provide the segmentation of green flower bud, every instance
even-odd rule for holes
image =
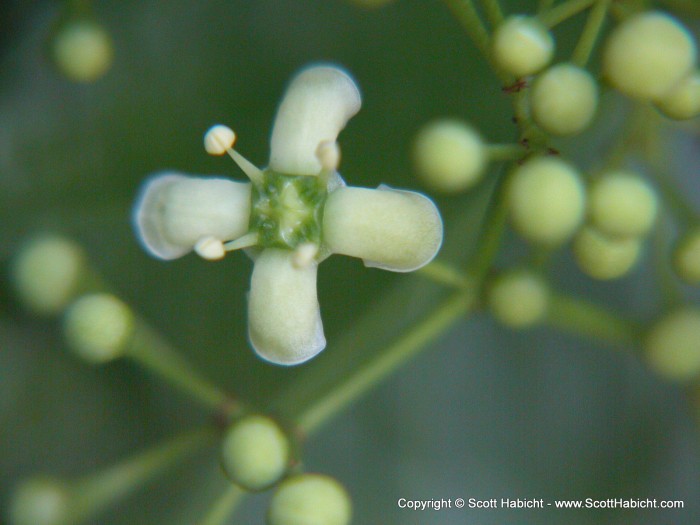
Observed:
[[[348,525],[351,520],[351,502],[348,493],[337,481],[327,476],[319,474],[301,474],[289,478],[279,485],[272,498],[268,513],[268,525]]]
[[[523,328],[535,325],[541,321],[547,313],[550,292],[547,283],[537,274],[529,270],[515,270],[503,273],[495,279],[488,292],[488,305],[494,317],[504,324],[513,328]]]
[[[656,107],[665,115],[670,118],[677,120],[684,120],[694,118],[700,114],[700,70],[696,70],[690,74],[679,82],[673,89],[660,98],[655,101]]]
[[[25,481],[19,485],[13,495],[10,507],[10,524],[15,525],[68,525],[71,521],[72,494],[67,486],[59,480],[48,477],[37,477]]]
[[[619,171],[607,174],[594,182],[589,192],[589,212],[592,223],[603,232],[611,236],[628,237],[638,237],[646,234],[653,226],[657,215],[658,203],[657,196],[652,186],[644,179],[633,172]]]
[[[495,62],[503,71],[518,77],[535,74],[549,63],[553,55],[555,43],[549,30],[537,18],[519,15],[513,15],[506,19],[495,31],[492,42],[492,55]]]
[[[603,53],[603,72],[612,85],[621,92],[631,97],[643,100],[659,99],[667,93],[691,71],[696,59],[696,46],[691,34],[674,18],[667,14],[656,11],[648,11],[630,17],[613,30],[606,43]]]
[[[59,29],[52,42],[52,52],[57,68],[69,79],[78,82],[93,82],[105,74],[112,64],[114,51],[110,36],[102,26],[91,20],[76,20],[67,23]]]
[[[268,417],[260,415],[249,415],[234,423],[227,431],[223,439],[222,456],[223,467],[229,477],[237,484],[247,490],[256,491],[266,488],[274,484],[285,474],[290,458],[290,445],[286,435],[275,421]]]
[[[585,190],[578,174],[574,167],[559,158],[553,157],[536,157],[517,167],[513,174],[509,191],[509,198],[512,222],[521,235],[531,241],[551,245],[558,244],[568,239],[580,225],[584,217],[585,203]]]
[[[679,381],[688,381],[700,375],[700,311],[696,308],[685,307],[676,310],[664,316],[653,325],[646,339],[646,356],[650,367],[668,379]]]
[[[473,128],[458,120],[442,119],[427,125],[419,133],[416,139],[414,149],[414,159],[417,171],[421,178],[434,189],[448,193],[458,192],[474,186],[481,178],[488,162],[486,147],[481,137]]]
[[[85,271],[85,256],[81,248],[75,243],[58,235],[46,234],[29,240],[21,247],[13,261],[11,269],[11,278],[20,299],[27,307],[39,314],[48,315],[60,313],[76,295],[81,274]]]
[[[598,85],[588,71],[572,64],[565,63],[556,65],[538,75],[532,87],[530,103],[533,117],[536,123],[546,131],[555,135],[571,135],[583,131],[591,122],[595,114],[598,104]]]
[[[700,284],[700,227],[682,237],[674,249],[673,254],[673,260],[674,268],[679,277],[688,283],[693,284]]]
[[[114,359],[124,354],[134,329],[134,317],[129,307],[116,297],[105,293],[85,295],[73,303],[66,312],[64,319],[65,337],[70,348],[80,357],[91,363],[100,364]]]
[[[573,247],[574,256],[579,267],[583,272],[594,279],[603,280],[615,279],[623,276],[630,271],[638,260],[641,249],[641,241],[637,238],[611,238],[591,227],[587,227],[578,232],[574,240]]]

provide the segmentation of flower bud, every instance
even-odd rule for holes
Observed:
[[[25,481],[19,485],[13,495],[10,507],[10,522],[14,525],[69,525],[72,505],[72,495],[68,487],[62,481],[49,477],[37,477]]]
[[[458,192],[472,187],[481,179],[487,163],[487,154],[485,145],[481,137],[473,128],[458,120],[443,119],[427,125],[419,133],[416,139],[414,149],[414,160],[418,174],[428,185],[437,190],[449,193]]]
[[[672,119],[679,120],[685,120],[693,118],[700,114],[700,70],[696,70],[683,79],[670,91],[655,101],[655,105],[663,114]]]
[[[653,226],[657,215],[658,201],[656,194],[652,186],[644,179],[633,172],[625,171],[618,171],[609,173],[595,181],[592,185],[589,195],[589,212],[591,222],[599,229],[610,236],[627,237],[638,237],[646,234]]]
[[[509,192],[509,200],[512,222],[521,235],[531,241],[544,244],[555,245],[567,240],[580,225],[583,219],[585,207],[585,193],[583,185],[575,168],[563,160],[553,157],[536,157],[516,168],[512,176]]]
[[[268,525],[348,525],[351,520],[351,503],[350,498],[345,489],[335,480],[327,476],[319,474],[301,474],[289,478],[279,485],[272,498],[268,513]]]
[[[499,275],[494,281],[488,292],[488,302],[490,310],[494,317],[502,323],[513,328],[523,328],[535,325],[543,319],[547,312],[549,301],[549,288],[546,282],[537,274],[529,270],[512,270]]]
[[[277,423],[269,417],[258,415],[249,415],[234,423],[227,431],[223,439],[222,456],[223,467],[229,477],[237,484],[247,490],[255,491],[264,489],[276,483],[285,473],[289,462],[290,454],[290,446],[287,437]]]
[[[700,374],[700,311],[696,308],[686,307],[675,310],[669,313],[656,322],[652,327],[646,338],[646,355],[649,366],[663,376],[669,379],[679,381],[686,381],[691,380]]]
[[[637,238],[611,238],[591,227],[587,227],[579,231],[574,240],[573,247],[574,256],[579,267],[583,272],[594,279],[603,280],[609,280],[621,277],[628,273],[634,266],[638,260],[641,249],[641,241]]]
[[[22,246],[14,258],[11,270],[11,278],[20,299],[26,306],[37,313],[45,315],[58,314],[68,305],[78,291],[81,274],[85,271],[85,254],[77,244],[58,235],[45,234],[31,239]]]
[[[80,357],[91,363],[98,364],[107,362],[124,354],[134,329],[134,317],[129,307],[116,297],[105,293],[85,295],[73,303],[66,312],[64,323],[65,337],[70,348]]]
[[[536,123],[546,131],[555,135],[571,135],[583,131],[591,122],[595,114],[598,104],[598,85],[588,71],[572,64],[562,63],[550,68],[538,75],[532,87],[530,103],[533,117]]]
[[[678,276],[689,284],[700,284],[700,228],[696,228],[695,230],[688,233],[682,237],[676,246],[673,251],[673,260],[674,268]]]
[[[642,100],[650,100],[662,97],[667,93],[690,72],[696,59],[696,46],[691,34],[674,18],[667,14],[656,11],[648,11],[630,17],[613,30],[608,38],[603,51],[603,72],[612,85],[621,92],[631,97]]]
[[[519,15],[513,15],[506,19],[502,24],[497,27],[492,39],[492,56],[497,65],[505,72],[520,77],[535,74],[549,63],[554,53],[554,40],[549,30],[537,18]]]
[[[91,20],[76,20],[67,23],[59,28],[52,42],[52,51],[54,60],[60,72],[71,80],[78,82],[93,82],[105,74],[112,64],[114,51],[112,41],[106,30],[99,24]]]

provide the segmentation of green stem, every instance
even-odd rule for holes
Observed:
[[[235,485],[231,484],[217,500],[213,506],[203,519],[196,525],[224,525],[244,498],[245,492]]]
[[[486,214],[487,219],[477,244],[476,256],[470,265],[470,273],[475,279],[477,283],[481,283],[491,267],[498,253],[506,226],[508,213],[507,182],[509,178],[508,174],[501,174],[497,182],[489,202],[489,209]]]
[[[214,429],[209,427],[181,435],[143,452],[121,463],[89,476],[75,482],[73,489],[76,496],[74,522],[79,523],[90,519],[109,506],[135,490],[150,479],[163,472],[169,467],[197,450],[212,440],[216,434]]]
[[[434,260],[429,264],[419,269],[418,273],[435,282],[446,286],[464,290],[469,286],[470,281],[460,270],[449,264],[439,260]]]
[[[447,5],[464,28],[477,47],[486,58],[490,56],[489,36],[488,32],[475,7],[472,0],[444,0]]]
[[[487,153],[489,160],[493,162],[506,161],[514,161],[523,157],[526,152],[521,144],[487,144]]]
[[[601,32],[610,6],[611,0],[598,0],[594,7],[590,11],[587,21],[572,56],[572,62],[581,68],[585,67],[589,60],[596,43]]]
[[[503,22],[504,18],[503,12],[498,0],[480,0],[484,8],[484,11],[488,20],[492,27],[496,28]]]
[[[157,333],[141,321],[137,326],[128,351],[127,356],[182,391],[190,395],[209,408],[218,409],[231,403],[230,398],[221,390],[202,377]]]
[[[353,402],[407,362],[429,343],[441,335],[451,325],[465,316],[473,306],[476,298],[474,293],[461,292],[452,296],[421,322],[416,325],[383,351],[375,358],[339,384],[326,395],[301,412],[296,418],[297,425],[302,432],[310,434],[328,420]]]
[[[620,318],[614,314],[588,302],[563,295],[554,295],[550,300],[550,304],[547,321],[550,325],[565,331],[619,345],[631,346],[639,343],[639,335],[642,331],[640,326],[636,323]]]
[[[542,23],[547,27],[552,28],[574,16],[594,4],[598,0],[568,0],[538,15]]]

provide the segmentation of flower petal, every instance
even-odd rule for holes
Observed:
[[[249,337],[253,347],[260,357],[275,364],[286,365],[293,365],[301,363],[313,357],[325,348],[326,343],[321,320],[316,288],[317,267],[316,263],[300,268],[293,265],[293,251],[269,248],[263,251],[255,261],[249,298]]]
[[[431,261],[441,246],[443,234],[442,221],[438,210],[430,199],[419,193],[393,189],[381,185],[377,190],[353,187],[340,188],[329,195],[324,211],[323,238],[327,248],[333,252],[362,258],[366,266],[401,272],[416,270]]]
[[[177,258],[189,252],[200,239],[207,237],[212,237],[223,241],[237,238],[247,232],[250,213],[251,199],[251,183],[240,183],[221,178],[197,178],[171,172],[151,176],[144,184],[134,207],[133,215],[134,225],[141,243],[148,252],[159,258],[168,260]]]
[[[322,167],[316,155],[317,148],[322,141],[334,141],[349,119],[359,111],[361,104],[361,97],[358,89],[351,77],[341,69],[329,66],[315,66],[304,70],[293,79],[287,90],[278,110],[272,133],[270,168],[281,173],[300,175],[317,175]]]

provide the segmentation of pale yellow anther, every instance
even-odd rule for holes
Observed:
[[[321,141],[316,151],[316,155],[324,171],[332,172],[337,170],[339,166],[341,155],[340,148],[337,142],[333,141]]]
[[[219,260],[224,257],[225,253],[223,242],[215,237],[208,236],[200,239],[194,246],[194,250],[201,258],[208,260]]]
[[[292,257],[292,265],[298,269],[302,269],[307,267],[313,263],[319,251],[318,245],[311,243],[304,243],[297,246]]]
[[[228,150],[232,148],[236,139],[236,135],[234,131],[228,127],[223,125],[215,125],[207,131],[204,137],[204,146],[208,154],[213,155],[223,155],[228,152]]]

